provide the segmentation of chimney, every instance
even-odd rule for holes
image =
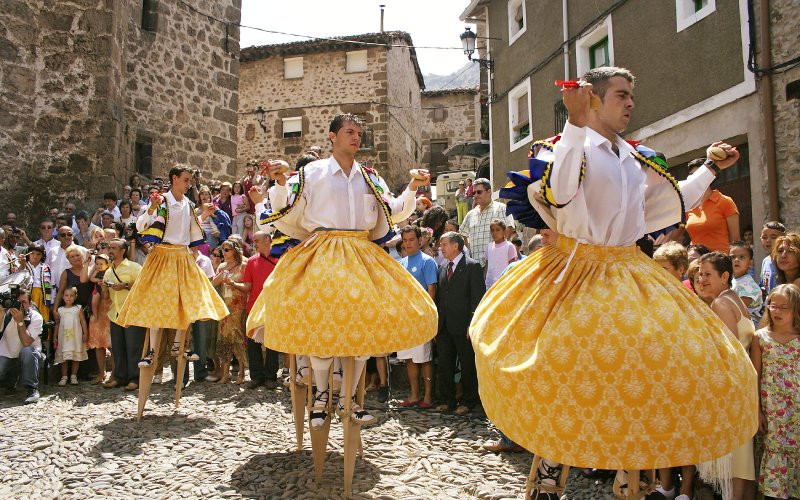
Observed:
[[[385,4],[380,4],[380,12],[381,10],[380,19],[380,33],[384,33],[384,14]]]

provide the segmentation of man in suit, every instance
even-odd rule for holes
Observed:
[[[466,415],[479,403],[478,386],[473,349],[468,336],[468,328],[475,310],[486,290],[484,280],[483,270],[480,263],[464,255],[464,238],[456,232],[447,232],[440,237],[442,254],[448,262],[441,266],[439,273],[439,282],[436,300],[439,317],[437,340],[437,348],[439,355],[438,384],[442,404],[436,408],[440,411],[454,411],[459,415]],[[457,357],[461,364],[461,380],[463,387],[463,396],[457,407],[454,379]]]

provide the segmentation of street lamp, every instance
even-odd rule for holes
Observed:
[[[477,35],[473,32],[472,32],[470,27],[466,27],[466,31],[460,35],[463,49],[469,60],[475,62],[479,63],[479,65],[485,67],[491,72],[494,66],[493,61],[488,59],[473,59],[472,55],[475,51]]]
[[[264,122],[265,118],[265,110],[260,106],[257,107],[255,111],[256,117],[259,124],[264,132],[266,132],[267,128]]]

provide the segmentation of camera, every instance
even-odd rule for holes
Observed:
[[[12,284],[14,283],[8,285],[6,290],[0,292],[0,304],[2,308],[7,310],[13,308],[20,309],[21,305],[18,299],[20,294],[22,290],[19,284]]]

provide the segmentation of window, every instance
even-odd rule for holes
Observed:
[[[152,138],[139,136],[136,140],[135,145],[134,159],[136,171],[137,173],[148,177],[152,177]]]
[[[430,145],[430,167],[433,168],[439,166],[446,166],[448,163],[448,158],[442,153],[448,148],[448,142],[445,138],[444,140],[431,140]]]
[[[676,30],[679,32],[694,24],[715,11],[715,0],[676,0],[676,19],[677,23]]]
[[[284,58],[284,79],[294,79],[303,77],[303,57],[295,57],[293,58]]]
[[[302,117],[295,117],[291,118],[282,118],[283,132],[283,138],[293,138],[302,136]]]
[[[155,0],[142,0],[142,8],[141,29],[144,31],[155,32],[157,27],[157,6]]]
[[[371,126],[365,124],[362,128],[362,134],[360,146],[358,151],[370,150],[374,150],[375,147],[374,142],[374,131]]]
[[[350,51],[346,52],[346,73],[362,72],[366,72],[368,68],[367,50],[360,50],[358,51]]]
[[[603,66],[609,66],[610,62],[609,60],[608,41],[608,37],[605,37],[599,42],[593,45],[589,49],[590,69]]]
[[[514,151],[531,140],[531,124],[530,79],[526,79],[525,81],[511,91],[508,96],[509,116],[510,151]]]
[[[445,108],[440,106],[433,109],[433,120],[436,121],[443,121],[445,118]]]
[[[508,0],[508,27],[509,45],[513,44],[526,30],[526,15],[525,0]]]
[[[577,73],[580,76],[590,69],[601,66],[609,66],[614,64],[612,24],[611,16],[608,16],[591,31],[579,39],[576,43],[576,51]]]

